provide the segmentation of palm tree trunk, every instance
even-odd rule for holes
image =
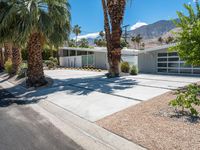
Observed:
[[[107,45],[108,53],[109,71],[109,75],[110,77],[114,77],[119,76],[120,70],[121,51],[120,40],[122,32],[121,27],[121,26],[123,19],[126,2],[126,0],[117,1],[113,0],[108,1],[102,0],[103,9],[104,13],[104,26],[106,34]],[[112,30],[112,31],[110,30],[111,28]],[[109,19],[110,17],[110,21]]]
[[[3,50],[4,49],[0,48],[0,68],[3,68],[4,66],[4,61]]]
[[[21,50],[18,46],[14,46],[12,49],[12,57],[13,55],[12,59],[13,69],[12,67],[13,71],[12,70],[13,74],[17,74],[17,73],[19,70],[20,65],[22,61],[21,54]]]
[[[41,40],[41,34],[39,33],[32,33],[30,36],[28,44],[28,70],[27,75],[28,77],[27,82],[27,86],[32,87],[37,87],[45,85],[48,82],[45,79],[44,75],[43,66],[42,52],[41,47],[42,49]]]
[[[4,43],[5,53],[4,51],[5,58],[5,62],[9,59],[13,60],[12,59],[12,43],[8,42],[6,42]]]

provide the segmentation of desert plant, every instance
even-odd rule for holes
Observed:
[[[58,60],[56,58],[52,57],[50,57],[49,60],[47,60],[44,62],[48,68],[49,69],[55,69],[56,68],[58,64]]]
[[[124,73],[129,73],[130,69],[130,66],[128,62],[122,62],[121,65],[121,71]]]
[[[5,66],[5,72],[9,74],[10,76],[12,74],[12,70],[13,64],[12,66],[12,61],[13,60],[9,59],[5,62],[4,68]]]
[[[26,77],[27,71],[28,66],[27,63],[22,63],[19,68],[17,75],[18,78],[22,78]]]
[[[138,73],[138,69],[134,64],[131,68],[130,73],[132,75],[137,75]]]
[[[188,111],[189,111],[192,116],[196,116],[200,113],[195,109],[195,106],[200,106],[200,98],[199,100],[198,95],[200,91],[200,90],[199,86],[195,84],[193,84],[189,85],[186,89],[187,90],[180,90],[176,93],[178,94],[176,98],[177,99],[175,99],[171,101],[170,101],[169,105],[175,108],[180,112],[183,113],[187,110]]]

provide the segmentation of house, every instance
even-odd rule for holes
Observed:
[[[65,67],[79,67],[92,66],[99,69],[108,69],[107,50],[108,49],[100,47],[92,48],[77,48],[65,47],[61,47],[59,51],[59,58],[60,66]],[[123,49],[122,52],[122,61],[126,61],[130,63],[129,64],[138,66],[138,54],[139,50],[125,49]]]
[[[157,47],[143,50],[127,49],[123,49],[122,52],[122,61],[127,61],[130,65],[134,65],[138,67],[140,73],[163,74],[169,74],[190,75],[200,75],[200,65],[199,67],[195,67],[191,65],[186,65],[184,61],[180,59],[180,58],[177,53],[178,52],[170,52],[168,51],[169,47],[174,46],[172,45],[164,45]],[[96,68],[103,69],[108,69],[107,50],[106,48],[77,48],[65,47],[61,47],[59,52],[60,58],[60,66],[67,67],[77,67],[92,66]]]

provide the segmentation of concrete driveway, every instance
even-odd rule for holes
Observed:
[[[108,79],[104,77],[105,72],[90,72],[86,71],[66,70],[53,70],[49,71],[44,71],[46,75],[54,79],[54,83],[51,88],[41,90],[37,94],[42,96],[46,95],[48,100],[57,105],[79,116],[92,122],[94,122],[107,116],[122,110],[126,108],[160,95],[187,85],[193,83],[200,81],[199,77],[168,76],[166,75],[157,75],[143,74],[136,76],[129,76],[112,79]]]

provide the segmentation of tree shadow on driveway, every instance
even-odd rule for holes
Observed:
[[[41,89],[25,94],[25,96],[29,97],[32,96],[44,96],[46,95],[64,91],[66,94],[81,95],[87,95],[95,91],[97,92],[109,94],[114,94],[115,91],[124,90],[132,88],[137,85],[138,85],[138,81],[137,80],[122,78],[124,77],[114,78],[108,79],[103,76],[95,76],[97,77],[81,78],[59,79],[54,79],[54,83],[49,87]]]

